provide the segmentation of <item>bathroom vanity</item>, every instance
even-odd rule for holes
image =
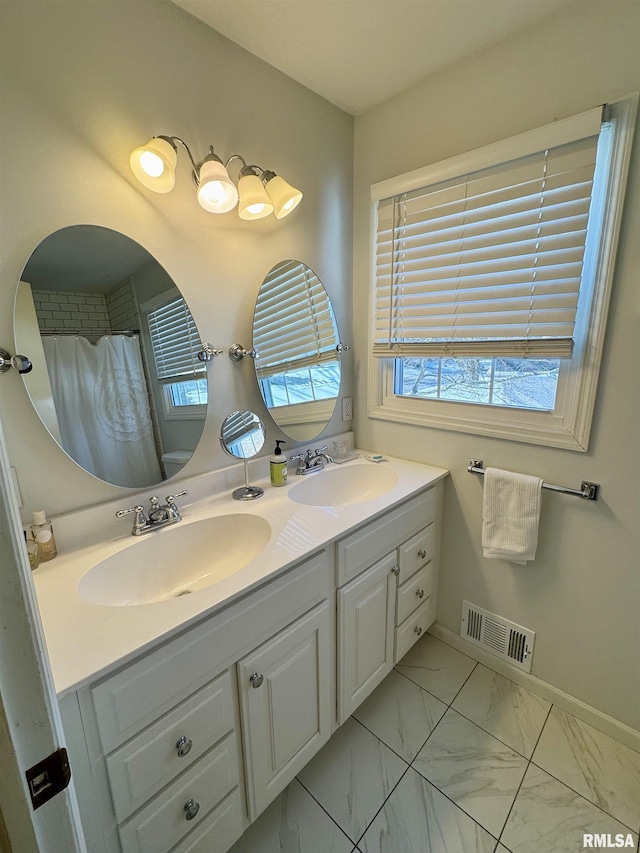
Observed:
[[[184,481],[195,500],[183,508],[183,520],[174,528],[187,543],[189,525],[232,516],[261,517],[271,530],[267,543],[240,568],[193,591],[183,585],[170,597],[134,604],[142,589],[119,603],[105,581],[107,603],[100,603],[100,587],[91,587],[90,601],[78,592],[87,573],[108,558],[115,564],[136,554],[141,567],[156,543],[169,542],[172,530],[151,533],[139,543],[108,521],[111,505],[58,520],[57,533],[62,545],[69,530],[67,552],[34,575],[88,848],[93,851],[136,853],[225,853],[246,828],[287,785],[435,620],[444,470],[393,459],[378,465],[361,458],[305,478],[291,477],[286,488],[267,489],[263,499],[244,506],[226,496],[206,497],[214,480]],[[88,531],[102,512],[109,538],[95,544]],[[238,539],[242,539],[243,521],[235,521]],[[216,537],[211,537],[211,559],[215,560]]]

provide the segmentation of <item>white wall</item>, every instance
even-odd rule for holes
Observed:
[[[450,468],[451,476],[446,489],[444,534],[438,622],[457,633],[464,598],[537,631],[533,674],[635,728],[640,728],[640,576],[638,538],[639,427],[638,406],[638,287],[640,215],[640,133],[637,129],[603,361],[589,452],[579,453],[369,419],[366,406],[367,328],[363,321],[354,331],[357,382],[355,427],[361,446]],[[366,317],[369,289],[369,186],[373,183],[577,113],[640,88],[640,63],[638,58],[639,4],[623,2],[587,2],[573,5],[540,25],[464,60],[355,120],[354,317]],[[601,499],[597,504],[545,491],[538,554],[534,563],[524,567],[483,559],[480,547],[482,480],[465,472],[470,457],[484,458],[485,464],[535,474],[550,482],[577,487],[582,479],[602,483]]]
[[[12,348],[14,295],[22,269],[39,242],[51,232],[68,225],[90,223],[117,229],[147,247],[183,291],[203,338],[221,349],[238,341],[249,348],[253,307],[262,278],[278,260],[297,257],[316,270],[331,296],[345,341],[350,342],[351,315],[353,119],[166,1],[140,2],[30,0],[0,3],[0,89],[2,116],[0,131],[0,346]],[[216,217],[198,207],[185,151],[180,150],[176,187],[170,195],[157,195],[140,186],[129,169],[130,150],[157,134],[180,135],[199,160],[213,143],[223,159],[235,153],[282,174],[305,193],[303,202],[288,219],[244,223],[234,213]],[[11,370],[0,382],[0,412],[24,499],[24,518],[41,506],[51,515],[122,495],[126,506],[127,490],[111,487],[87,475],[65,456],[41,425],[30,404],[21,378]],[[279,434],[259,398],[251,361],[233,364],[225,354],[213,362],[209,410],[204,437],[185,473],[194,474],[230,463],[217,441],[223,416],[240,407],[253,408],[266,422],[269,446]],[[351,394],[351,354],[346,355],[343,394]],[[343,431],[337,414],[326,434]]]

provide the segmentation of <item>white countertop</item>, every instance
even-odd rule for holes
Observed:
[[[230,490],[208,496],[203,495],[203,478],[180,481],[174,489],[188,488],[197,499],[190,504],[183,497],[179,502],[182,513],[181,527],[211,516],[246,513],[263,517],[271,527],[271,537],[265,548],[248,565],[231,575],[193,594],[153,603],[128,606],[99,605],[84,600],[77,592],[78,582],[86,572],[106,557],[125,548],[135,547],[141,539],[130,536],[130,515],[113,525],[113,507],[111,503],[59,519],[59,525],[54,524],[58,541],[59,557],[40,566],[33,575],[56,691],[60,697],[86,684],[136,656],[162,638],[166,638],[214,613],[356,527],[446,476],[446,470],[390,457],[383,463],[373,463],[362,456],[339,467],[382,464],[391,468],[398,474],[398,484],[384,495],[364,502],[335,507],[317,507],[298,504],[288,497],[289,490],[303,479],[290,473],[288,485],[278,488],[271,487],[267,479],[251,483],[265,489],[264,497],[247,502],[232,500]],[[170,536],[177,525],[144,536]],[[132,505],[129,496],[117,506]],[[323,477],[324,471],[310,476]],[[90,541],[102,535],[103,541]]]

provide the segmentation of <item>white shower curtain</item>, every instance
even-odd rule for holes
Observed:
[[[43,337],[43,342],[63,447],[67,453],[83,467],[101,479],[121,486],[140,487],[160,482],[162,477],[154,443],[147,391],[138,338],[121,335],[101,337],[95,347],[85,338],[78,336]]]

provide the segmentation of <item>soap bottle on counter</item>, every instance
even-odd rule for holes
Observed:
[[[276,446],[273,453],[270,458],[270,481],[272,486],[284,486],[287,481],[287,464],[286,457],[282,452],[280,445],[287,443],[282,440],[276,440]]]
[[[30,528],[32,537],[37,544],[39,558],[40,562],[45,562],[54,558],[57,554],[57,550],[51,522],[47,520],[45,510],[33,511],[33,522]]]
[[[24,530],[25,543],[31,570],[35,570],[38,566],[40,561],[37,544],[34,539],[30,537],[28,531]]]

